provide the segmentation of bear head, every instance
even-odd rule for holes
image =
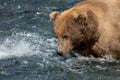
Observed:
[[[63,56],[71,52],[72,51],[81,51],[88,47],[88,46],[93,44],[96,39],[95,32],[96,34],[97,27],[98,25],[97,18],[93,12],[89,10],[85,11],[79,11],[79,12],[71,10],[67,10],[62,12],[61,13],[56,11],[51,13],[50,15],[50,19],[51,18],[53,22],[54,30],[56,36],[58,40],[58,42],[57,51],[59,55]],[[94,40],[91,42],[89,41]]]

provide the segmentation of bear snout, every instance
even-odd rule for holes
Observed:
[[[60,56],[63,56],[63,53],[62,52],[58,52],[57,50],[57,54]]]
[[[58,55],[63,56],[63,51],[62,47],[58,46],[56,51]]]

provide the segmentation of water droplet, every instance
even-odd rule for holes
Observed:
[[[19,10],[21,7],[20,5],[17,6]]]
[[[38,15],[41,13],[39,12],[35,13]]]

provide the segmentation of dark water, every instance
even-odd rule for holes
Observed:
[[[0,0],[0,80],[120,80],[120,61],[109,60],[99,58],[97,59],[90,57],[92,58],[85,58],[80,56],[77,58],[73,58],[69,56],[65,58],[60,57],[56,54],[55,50],[57,41],[54,35],[52,27],[52,23],[49,18],[49,16],[50,12],[55,11],[62,11],[71,7],[76,4],[80,0]]]

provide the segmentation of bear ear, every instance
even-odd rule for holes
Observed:
[[[78,23],[82,26],[87,26],[88,20],[88,14],[84,12],[83,12],[78,15],[76,20],[77,22]]]
[[[56,19],[60,14],[60,12],[54,11],[55,12],[51,12],[50,17],[52,20],[53,21],[57,20]]]

